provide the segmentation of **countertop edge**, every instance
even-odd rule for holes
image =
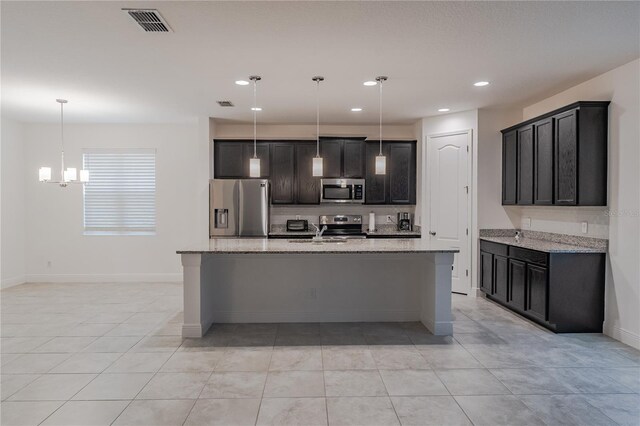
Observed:
[[[587,254],[605,254],[608,252],[604,249],[574,245],[569,245],[565,243],[558,243],[551,241],[544,240],[526,239],[517,243],[515,241],[509,242],[503,240],[510,237],[479,237],[479,240],[502,244],[547,253],[565,253],[572,254],[570,253],[578,254],[582,253]],[[545,248],[538,246],[535,244],[528,244],[522,241],[539,241],[543,244],[557,245],[562,246],[567,246],[569,247]]]

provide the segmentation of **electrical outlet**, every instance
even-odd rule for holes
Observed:
[[[389,223],[393,223],[392,215],[386,215],[386,222]]]
[[[296,215],[295,219],[296,217],[296,220],[300,220],[301,216],[300,215]]]
[[[531,227],[531,218],[529,217],[525,217],[523,220],[523,227],[526,229],[530,229]]]
[[[581,229],[582,233],[587,233],[588,231],[588,222],[582,222],[581,225]]]

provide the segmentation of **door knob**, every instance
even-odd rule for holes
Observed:
[[[437,235],[436,234],[436,232],[430,231],[429,234],[433,236]]]

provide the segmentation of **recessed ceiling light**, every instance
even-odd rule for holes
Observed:
[[[251,110],[254,111],[262,111],[262,108],[260,107],[252,107]]]
[[[245,80],[239,80],[235,81],[236,86],[237,85],[244,86],[249,85],[249,82]]]
[[[362,110],[362,108],[354,107],[356,108],[351,108],[351,112],[361,112]]]
[[[489,85],[489,82],[487,81],[479,81],[475,83],[474,82],[474,86],[479,87],[481,87]]]
[[[368,86],[373,86],[377,85],[377,82],[376,81],[368,80],[370,81],[365,81],[363,84],[363,85]]]
[[[438,112],[448,112],[451,110],[448,108],[442,108],[438,109]]]

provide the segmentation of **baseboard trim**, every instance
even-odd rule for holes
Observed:
[[[228,311],[215,311],[212,316],[212,321],[216,323],[263,323],[286,322],[369,322],[373,321],[390,322],[419,321],[420,311],[359,311],[351,310],[342,312],[250,312]]]
[[[610,325],[606,320],[603,325],[603,333],[608,336],[634,348],[640,350],[640,335],[637,334],[613,324]]]
[[[426,328],[434,335],[441,336],[448,336],[453,335],[453,323],[450,321],[443,321],[435,322],[425,317],[420,320]]]
[[[28,274],[26,277],[26,282],[50,283],[77,283],[81,282],[94,283],[98,283],[109,282],[113,283],[132,282],[183,282],[183,277],[182,273],[131,273],[129,274]]]
[[[27,282],[26,277],[25,275],[21,275],[13,277],[3,279],[1,280],[0,289],[4,289],[16,286],[24,283]]]

